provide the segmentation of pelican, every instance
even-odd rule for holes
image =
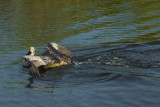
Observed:
[[[25,66],[28,68],[29,68],[30,74],[36,77],[41,77],[40,71],[41,69],[45,69],[52,68],[65,65],[68,65],[74,62],[72,61],[74,57],[74,55],[69,51],[62,46],[57,44],[57,43],[52,42],[48,44],[48,47],[45,53],[40,56],[36,56],[35,53],[35,49],[34,47],[30,47],[28,53],[24,56],[23,57],[24,60],[26,64]],[[47,52],[50,54],[45,54]]]

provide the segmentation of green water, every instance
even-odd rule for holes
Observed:
[[[159,105],[159,98],[160,88],[159,83],[160,53],[159,49],[160,43],[160,1],[156,0],[73,0],[0,0],[0,81],[0,100],[1,106],[17,107],[18,106],[33,107],[37,106],[58,107],[107,107],[105,106],[114,107],[120,106],[125,107],[133,106],[158,107]],[[79,60],[83,62],[83,64],[78,66],[72,65],[65,68],[59,68],[51,70],[44,74],[43,78],[36,79],[32,79],[30,75],[22,68],[22,56],[27,53],[29,47],[33,45],[36,49],[36,52],[39,54],[45,50],[47,45],[51,41],[58,43],[70,50],[77,56],[79,56]]]

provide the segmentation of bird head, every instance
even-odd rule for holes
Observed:
[[[34,47],[30,47],[28,53],[25,55],[34,55],[35,53],[35,48]]]

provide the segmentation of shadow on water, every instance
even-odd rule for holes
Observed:
[[[139,43],[129,44],[121,44],[97,47],[91,48],[71,50],[76,55],[77,55],[76,59],[78,62],[78,64],[55,68],[48,71],[43,74],[43,77],[37,79],[35,78],[31,78],[29,79],[30,83],[26,86],[29,88],[50,88],[71,87],[84,84],[95,83],[99,83],[113,81],[119,78],[124,75],[130,75],[141,76],[149,79],[160,80],[159,67],[160,69],[160,56],[159,58],[160,50],[160,41],[154,41],[150,42]],[[34,85],[34,80],[39,81],[47,81],[47,86],[31,86]]]

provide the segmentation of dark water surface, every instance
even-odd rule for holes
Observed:
[[[160,23],[160,0],[77,0],[42,0],[38,1],[34,0],[0,0],[0,81],[0,106],[5,107],[70,107],[159,107],[160,103]],[[22,61],[21,57],[28,51],[28,47],[35,46],[38,54],[44,51],[47,43],[52,41],[57,42],[73,52],[77,57],[79,64],[77,65],[71,65],[64,67],[56,68],[44,73],[42,78],[31,78],[22,67]]]

